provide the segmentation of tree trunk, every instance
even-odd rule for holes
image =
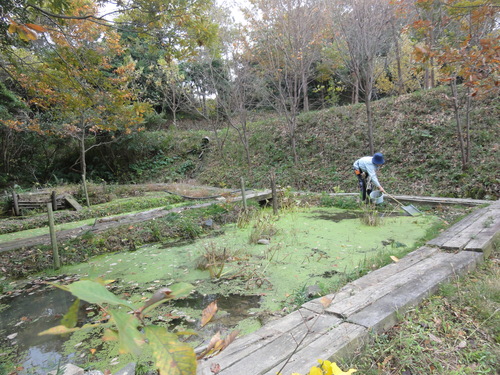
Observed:
[[[81,168],[82,184],[86,201],[87,208],[88,207],[90,207],[90,203],[87,186],[86,177],[86,160],[85,139],[85,129],[86,128],[82,127],[82,135],[80,139],[80,158]]]
[[[246,115],[245,113],[242,128],[242,142],[244,146],[246,157],[248,167],[251,163],[250,155],[248,138],[247,133],[247,122]]]
[[[353,84],[352,101],[351,99],[352,104],[358,104],[359,102],[359,80],[357,74],[355,77],[354,86]]]
[[[239,120],[241,124],[241,128],[235,125],[229,116],[228,120],[230,124],[237,132],[241,142],[244,146],[246,161],[249,167],[251,163],[249,147],[247,125],[247,114],[246,110],[242,104],[239,108],[240,113],[239,116]]]
[[[205,117],[208,117],[208,114],[206,102],[206,96],[204,92],[202,95],[202,112]]]
[[[431,87],[429,88],[435,88],[435,76],[434,61],[434,57],[431,56],[430,61],[430,81]]]
[[[430,88],[429,81],[430,80],[429,67],[428,65],[425,66],[424,77],[424,89],[427,90]]]
[[[294,163],[296,165],[297,165],[299,160],[297,152],[296,141],[296,115],[292,113],[292,118],[290,119],[291,123],[290,135],[291,137],[291,145]]]
[[[396,31],[395,22],[393,17],[391,20],[391,24],[392,28],[395,47],[396,53],[396,60],[397,66],[398,80],[397,84],[398,90],[398,95],[402,95],[405,93],[404,82],[402,71],[401,62],[401,54],[399,44],[399,35]]]
[[[432,55],[429,60],[429,69],[430,77],[429,75],[430,83],[430,87],[428,88],[434,88],[435,86],[434,62],[434,58]],[[431,25],[430,32],[430,51],[434,51],[434,42],[435,38],[434,29]],[[432,21],[433,26],[434,25],[434,21]],[[433,16],[434,18],[434,13]]]
[[[172,92],[172,104],[173,122],[173,127],[176,128],[177,128],[177,120],[176,116],[177,110],[177,100],[175,88],[174,88]]]
[[[459,111],[458,94],[456,84],[456,79],[450,82],[451,89],[453,97],[452,96],[453,101],[454,115],[455,115],[457,130],[457,135],[459,139],[459,143],[460,147],[462,162],[462,168],[464,171],[467,167],[467,160],[464,141],[462,125]]]
[[[466,128],[465,132],[466,144],[466,163],[465,168],[469,168],[471,161],[471,151],[470,126],[470,117],[472,106],[472,100],[470,87],[467,87],[466,98]]]
[[[374,149],[374,139],[373,120],[371,104],[371,100],[373,85],[372,79],[373,75],[371,74],[366,74],[365,100],[366,111],[367,115],[368,131],[369,144],[371,156],[375,153]]]
[[[305,112],[309,111],[309,105],[308,90],[308,86],[307,79],[304,71],[303,73],[302,79],[303,83],[303,108]]]
[[[371,95],[366,95],[366,103],[365,101],[366,108],[368,127],[368,133],[370,152],[372,156],[375,152],[374,150],[374,146],[373,133],[374,135],[373,128],[372,111],[371,104]]]

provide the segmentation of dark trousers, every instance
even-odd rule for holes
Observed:
[[[358,179],[358,184],[360,189],[362,200],[362,201],[366,201],[367,197],[372,192],[371,185],[370,183],[370,188],[368,185],[367,176],[365,172],[357,171],[355,170],[356,175]]]

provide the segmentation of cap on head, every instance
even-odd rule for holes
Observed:
[[[382,153],[375,153],[372,159],[372,163],[374,164],[381,165],[385,163],[385,161]]]

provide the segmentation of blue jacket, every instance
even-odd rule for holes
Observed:
[[[354,169],[359,170],[363,172],[366,172],[370,177],[374,185],[378,188],[381,186],[378,180],[376,173],[378,170],[380,168],[376,166],[372,161],[372,156],[365,156],[355,161],[353,165]]]

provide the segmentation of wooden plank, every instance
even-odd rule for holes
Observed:
[[[495,221],[492,225],[485,228],[474,238],[469,241],[464,248],[464,250],[471,251],[479,251],[488,252],[493,243],[500,234],[500,219],[498,216]]]
[[[83,207],[70,195],[65,195],[64,198],[67,203],[77,211],[79,211],[83,209]]]
[[[271,322],[257,331],[249,335],[238,338],[226,349],[222,353],[216,357],[217,362],[223,367],[228,367],[237,362],[251,355],[262,348],[273,344],[273,342],[282,336],[289,334],[299,327],[303,327],[312,321],[319,315],[305,311],[302,312],[296,311],[280,319]],[[340,320],[334,318],[334,322],[340,324]],[[203,360],[200,364],[204,363],[209,360]]]
[[[22,193],[22,196],[25,197],[34,197],[43,195],[48,196],[50,196],[50,192],[44,191],[38,191],[36,192],[28,192]]]
[[[253,192],[246,194],[246,199],[254,199],[259,201],[264,200],[268,200],[272,199],[272,191],[270,190],[264,190],[266,191],[258,192]],[[233,198],[228,199],[231,201],[238,201],[242,200],[242,196],[237,196]]]
[[[395,263],[391,263],[360,278],[351,283],[361,289],[383,282],[392,276],[404,271],[429,258],[435,255],[439,252],[439,249],[424,246],[408,254]]]
[[[122,216],[122,219],[110,222],[100,223],[96,223],[93,225],[87,225],[77,228],[60,231],[58,232],[57,237],[59,240],[67,238],[74,238],[86,232],[91,231],[95,233],[99,233],[118,226],[137,223],[161,217],[174,212],[179,213],[186,210],[207,207],[214,204],[218,204],[221,202],[215,201],[167,210],[163,208],[156,208],[138,213],[134,213]],[[43,235],[26,239],[0,243],[0,252],[2,252],[42,244],[46,244],[50,242],[48,235]],[[254,195],[253,198],[254,198],[259,195]]]
[[[440,247],[454,237],[474,223],[477,220],[486,212],[486,209],[482,208],[484,209],[479,209],[470,214],[466,217],[446,230],[435,238],[425,243],[430,246],[435,246]]]
[[[407,283],[350,317],[349,322],[361,325],[375,332],[380,333],[385,331],[397,323],[399,316],[437,290],[440,284],[447,281],[456,276],[467,272],[476,267],[477,264],[482,261],[483,257],[481,253],[467,252],[461,252],[456,254],[448,254],[448,257],[428,268],[422,276]]]
[[[339,292],[327,295],[326,297],[332,301],[333,305],[353,295],[363,289],[383,281],[389,277],[401,272],[423,260],[439,252],[440,249],[428,247],[421,247],[402,258],[396,263],[389,264],[381,268],[371,272],[364,276],[344,286]],[[321,297],[305,303],[302,307],[318,312],[322,312],[325,309],[321,302]]]
[[[436,254],[416,264],[412,267],[403,272],[398,273],[389,277],[383,282],[366,288],[346,299],[337,303],[333,304],[325,310],[340,317],[341,316],[347,319],[353,314],[359,311],[405,284],[421,277],[427,269],[431,268],[433,264],[437,264],[448,258],[450,254],[444,253],[436,253]]]
[[[318,365],[317,359],[336,361],[343,358],[352,357],[356,350],[365,345],[369,340],[369,333],[364,327],[346,322],[328,331],[320,337],[306,346],[302,346],[298,352],[294,354],[286,366],[282,370],[283,364],[279,364],[265,374],[275,374],[282,369],[281,374],[293,374],[291,373],[307,374],[312,366]],[[254,374],[250,372],[246,374]]]
[[[483,200],[463,198],[432,197],[412,196],[404,195],[395,195],[396,199],[406,202],[410,202],[428,204],[458,205],[475,206],[477,205],[490,204],[494,203],[496,201],[487,200]]]
[[[410,195],[393,195],[398,200],[406,202],[426,204],[458,205],[475,206],[487,204],[488,205],[493,203],[496,201],[488,200],[484,200],[461,198],[435,197],[409,196]],[[355,196],[359,196],[359,193],[330,193],[329,196],[332,197]],[[311,195],[311,192],[302,192],[298,191],[300,192],[295,192],[296,195]],[[389,199],[391,197],[386,197]]]
[[[263,327],[255,332],[238,338],[228,347],[221,353],[217,357],[218,361],[228,365],[239,360],[243,356],[247,356],[259,348],[265,345],[269,342],[280,336],[282,333],[273,330],[267,327]],[[211,359],[207,358],[200,361],[200,366]]]
[[[477,237],[490,226],[494,223],[496,217],[500,216],[500,210],[487,208],[482,210],[482,216],[478,218],[466,228],[447,241],[441,245],[442,248],[447,249],[455,250],[459,249],[460,250],[466,247],[466,245]]]
[[[220,356],[214,357],[213,362],[217,363],[224,369],[219,374],[269,374],[269,370],[281,363],[297,348],[298,342],[305,347],[316,340],[330,330],[343,322],[332,316],[317,314],[314,319],[299,325],[288,331],[282,334],[273,340],[261,346],[250,354],[243,353],[237,358],[233,357],[231,361],[226,361],[224,357],[224,351]],[[207,361],[198,370],[197,374],[212,374],[209,372],[211,362]]]

